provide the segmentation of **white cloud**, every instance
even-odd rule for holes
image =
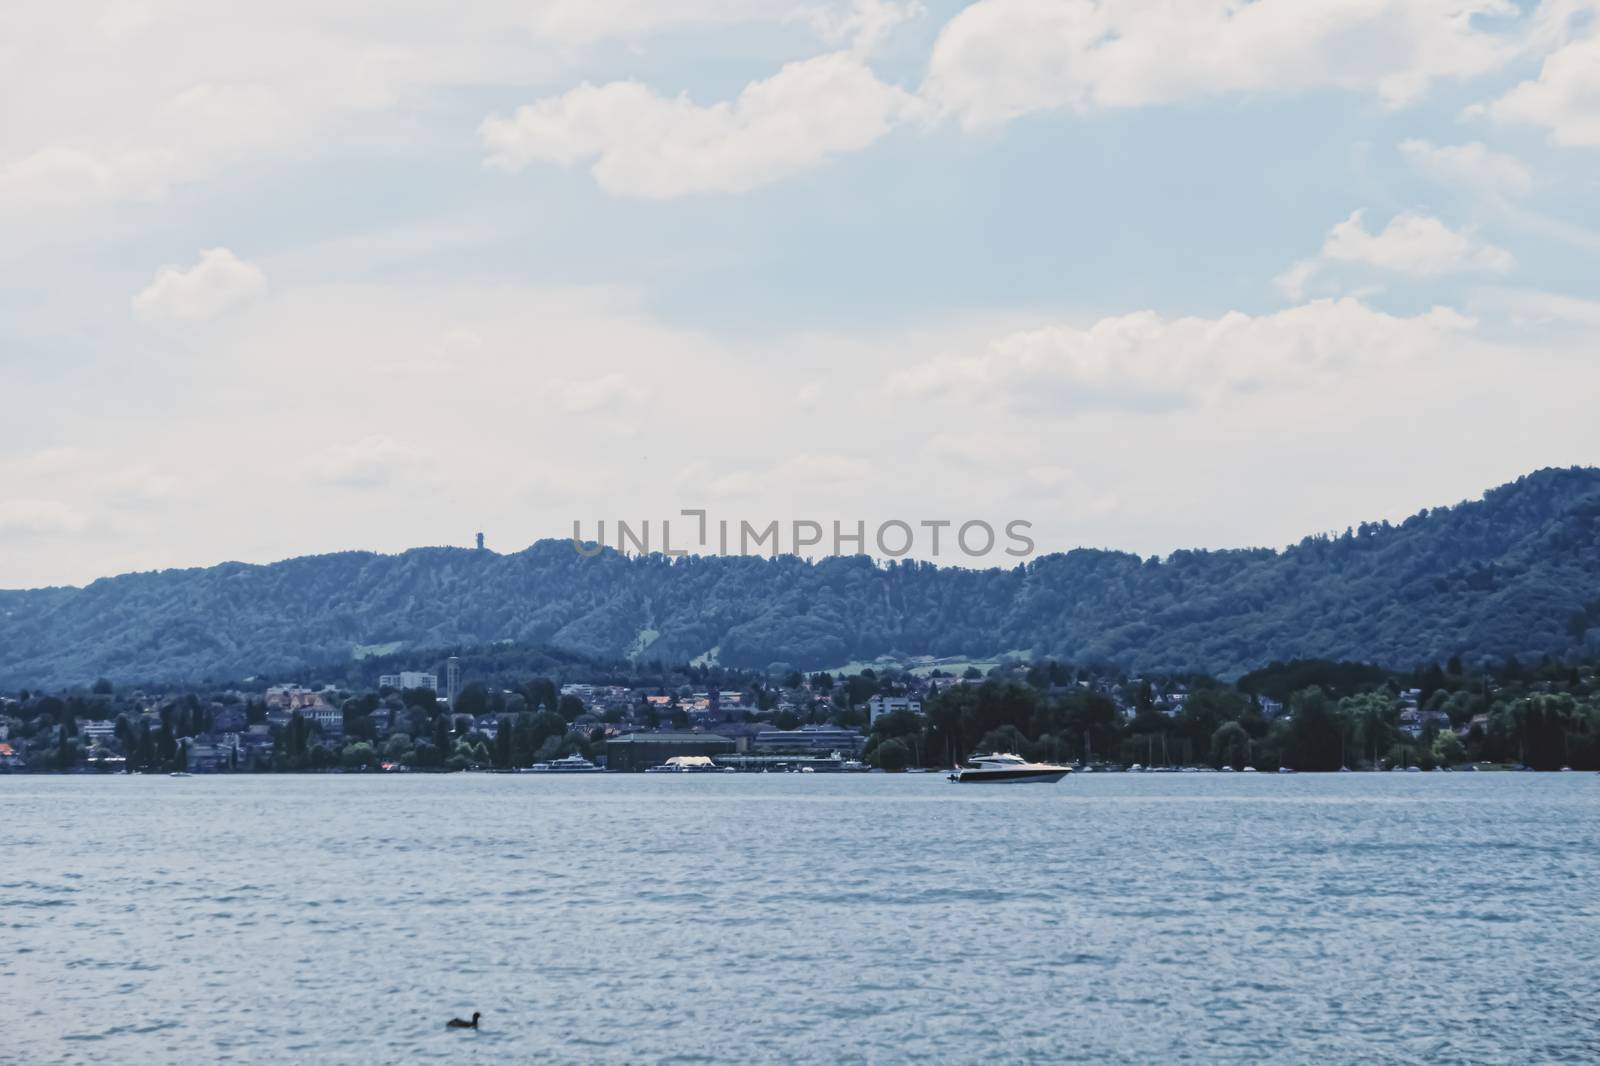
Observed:
[[[1470,109],[1469,114],[1485,114],[1498,123],[1529,125],[1545,128],[1552,143],[1563,146],[1600,147],[1600,32],[1583,39],[1569,43],[1546,58],[1537,79],[1522,82],[1493,102]]]
[[[7,234],[5,250],[75,238],[112,220],[118,203],[157,201],[176,187],[209,180],[243,163],[296,157],[340,138],[386,135],[374,113],[409,109],[419,125],[435,113],[432,103],[440,93],[473,86],[526,87],[576,68],[591,45],[618,38],[635,40],[676,28],[752,23],[781,24],[794,15],[798,0],[482,0],[450,7],[385,0],[349,0],[333,5],[305,0],[219,5],[206,0],[0,4],[0,69],[13,77],[0,107],[0,230]],[[828,0],[827,11],[851,10],[851,0]]]
[[[374,489],[388,485],[402,474],[416,474],[421,467],[419,454],[415,449],[384,434],[373,435],[325,451],[313,461],[313,472],[317,480],[326,485],[347,488]]]
[[[996,123],[1034,111],[1061,108],[1084,110],[1157,105],[1214,93],[1332,88],[1375,93],[1392,107],[1415,101],[1435,80],[1471,77],[1500,67],[1523,46],[1517,36],[1478,27],[1477,16],[1515,17],[1517,10],[1508,0],[1285,0],[1184,0],[980,0],[953,18],[940,33],[931,58],[926,88],[928,96],[972,126]]]
[[[870,54],[899,26],[925,14],[925,8],[915,0],[852,0],[846,7],[826,6],[801,10],[797,16],[811,23],[821,37],[830,44],[847,45],[858,55]]]
[[[1365,229],[1363,210],[1356,210],[1346,219],[1330,228],[1319,255],[1300,260],[1272,280],[1275,286],[1289,301],[1303,300],[1314,281],[1330,263],[1355,263],[1415,277],[1427,277],[1472,271],[1507,272],[1515,265],[1511,253],[1477,238],[1470,227],[1457,232],[1432,216],[1406,212],[1394,216],[1379,234]],[[1433,153],[1423,153],[1431,160],[1437,158]]]
[[[148,464],[142,464],[119,471],[109,479],[106,494],[108,501],[115,506],[130,509],[150,509],[169,504],[181,490],[181,481],[173,475]]]
[[[1472,321],[1444,307],[1413,317],[1395,317],[1348,298],[1318,301],[1260,317],[1233,311],[1220,317],[1164,319],[1152,310],[1105,318],[1085,328],[1061,325],[1003,335],[974,356],[941,358],[907,369],[890,379],[893,392],[919,396],[944,395],[1061,413],[1114,410],[1168,411],[1237,394],[1314,385],[1335,378],[1363,363],[1397,363],[1447,347]]]
[[[1436,145],[1424,139],[1409,139],[1400,143],[1399,150],[1412,165],[1444,183],[1475,186],[1488,191],[1523,197],[1533,190],[1533,175],[1530,169],[1515,157],[1488,149],[1481,141],[1457,145]]]
[[[1523,328],[1545,328],[1551,326],[1578,327],[1584,331],[1600,328],[1600,301],[1534,290],[1492,289],[1483,294],[1487,302],[1509,312],[1513,324]]]
[[[4,458],[3,469],[9,477],[34,481],[47,481],[71,474],[82,462],[83,456],[79,449],[72,447],[50,447]]]
[[[528,25],[535,39],[555,41],[569,47],[618,38],[638,38],[673,27],[781,20],[790,10],[789,0],[674,0],[670,4],[658,0],[537,0],[529,4]]]
[[[267,289],[266,277],[258,266],[238,258],[226,247],[202,250],[198,263],[187,270],[170,265],[161,268],[150,285],[133,297],[131,304],[134,314],[145,324],[186,323],[207,320],[239,308],[261,297]]]
[[[1321,265],[1315,257],[1298,261],[1285,271],[1273,279],[1274,284],[1289,300],[1298,301],[1302,299],[1310,283],[1319,270]]]
[[[593,173],[600,186],[615,194],[658,199],[708,192],[743,192],[818,164],[832,156],[864,148],[923,111],[915,96],[882,82],[855,55],[833,53],[786,65],[770,79],[749,84],[734,101],[701,106],[684,95],[668,98],[639,83],[627,82],[580,86],[564,94],[521,107],[510,117],[489,117],[481,128],[488,166],[514,173],[539,160],[568,165],[593,158]]]
[[[1326,260],[1364,263],[1394,272],[1418,276],[1428,276],[1467,271],[1507,272],[1515,263],[1509,252],[1480,240],[1469,230],[1455,231],[1436,218],[1407,212],[1394,216],[1382,232],[1374,234],[1365,229],[1362,210],[1358,210],[1330,230],[1321,252]]]
[[[83,513],[57,500],[29,498],[0,500],[0,538],[8,539],[12,538],[78,534],[88,528],[89,520]]]
[[[574,413],[587,413],[622,404],[636,404],[644,398],[644,392],[638,385],[618,372],[585,379],[558,381],[554,383],[554,392],[561,405],[568,411]]]
[[[173,180],[175,161],[172,152],[158,149],[125,149],[99,154],[79,148],[57,145],[43,147],[8,164],[0,165],[0,206],[22,207],[30,211],[113,201],[123,199],[139,201],[159,199]]]
[[[1017,435],[983,430],[957,430],[936,431],[926,442],[925,451],[928,456],[943,463],[955,463],[993,470],[1004,465],[1019,462],[1029,454],[1029,444]]]

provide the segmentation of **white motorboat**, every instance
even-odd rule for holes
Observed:
[[[1015,754],[993,753],[971,757],[965,766],[951,773],[948,777],[951,782],[966,783],[1056,783],[1072,771],[1070,767],[1044,763],[1032,763]]]
[[[548,762],[536,763],[529,768],[529,772],[540,773],[595,773],[604,772],[601,768],[579,754],[575,753],[564,758]]]

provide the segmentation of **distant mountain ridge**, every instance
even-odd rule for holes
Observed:
[[[1313,536],[1286,550],[1179,551],[1159,562],[1126,553],[1085,549],[1045,556],[1013,569],[977,571],[914,562],[880,565],[862,556],[808,562],[792,557],[582,558],[566,540],[544,541],[511,555],[457,548],[421,548],[394,555],[354,552],[298,558],[263,566],[241,564],[123,575],[76,588],[0,591],[0,688],[72,685],[104,676],[123,682],[276,675],[350,657],[357,647],[398,645],[420,652],[509,641],[565,649],[602,660],[634,656],[680,662],[713,652],[729,666],[823,668],[886,654],[984,657],[1014,651],[1142,671],[1202,671],[1230,677],[1275,660],[1305,657],[1364,660],[1402,668],[1451,655],[1535,655],[1600,650],[1600,468],[1539,470],[1458,506],[1425,511],[1397,525],[1365,523],[1341,537]]]

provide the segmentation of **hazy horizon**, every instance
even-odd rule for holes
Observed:
[[[1481,501],[1486,493],[1504,485],[1487,486],[1483,492],[1460,500],[1420,505],[1395,515],[1360,518],[1324,530],[1308,530],[1280,544],[1176,545],[1163,551],[1140,552],[1113,544],[1084,544],[1052,545],[1041,543],[1027,558],[1008,558],[998,549],[987,557],[971,558],[948,552],[934,559],[927,551],[914,550],[899,558],[936,563],[940,566],[980,570],[1013,566],[1047,555],[1068,553],[1079,549],[1118,552],[1165,559],[1179,551],[1269,550],[1278,553],[1289,550],[1306,537],[1325,535],[1335,536],[1364,524],[1398,523],[1425,510],[1431,511]],[[391,556],[438,549],[476,550],[473,534],[458,542],[420,543],[389,549],[358,546],[335,547],[272,559],[219,558],[207,561],[97,575],[82,582],[59,582],[49,586],[0,587],[0,591],[25,591],[49,587],[82,587],[93,582],[138,573],[151,573],[169,570],[194,570],[232,564],[268,566],[301,558],[357,553]],[[779,552],[718,552],[714,543],[708,550],[689,544],[688,556],[711,557],[719,555],[800,556],[814,563],[829,557],[841,557],[827,551],[793,552],[786,547]],[[483,549],[497,555],[516,555],[546,542],[565,547],[571,542],[570,533],[566,536],[540,537],[518,545],[497,545],[486,541]],[[866,555],[880,564],[891,560],[872,548],[868,529],[868,551],[841,555]],[[616,552],[617,539],[612,519],[608,517],[606,551]],[[585,544],[593,546],[594,523],[584,523]],[[660,537],[660,524],[651,519],[654,536]],[[1524,476],[1564,468],[1541,468]],[[676,516],[664,516],[675,522],[683,520]]]

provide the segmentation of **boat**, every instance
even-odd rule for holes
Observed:
[[[961,783],[1056,783],[1072,771],[1070,767],[1044,763],[1032,763],[1011,752],[972,756],[964,767],[957,769],[948,776],[949,781]]]
[[[706,756],[677,756],[669,758],[664,764],[647,768],[645,773],[710,773],[723,772],[723,768],[714,763],[712,759]]]
[[[1245,773],[1256,773],[1258,772],[1256,768],[1252,766],[1244,766],[1240,772]]]
[[[529,772],[538,773],[598,773],[603,772],[602,768],[593,763],[579,754],[574,753],[564,758],[548,762],[536,763],[529,767]]]
[[[178,778],[186,778],[194,776],[190,773],[185,771],[173,771],[168,774],[169,777]]]

